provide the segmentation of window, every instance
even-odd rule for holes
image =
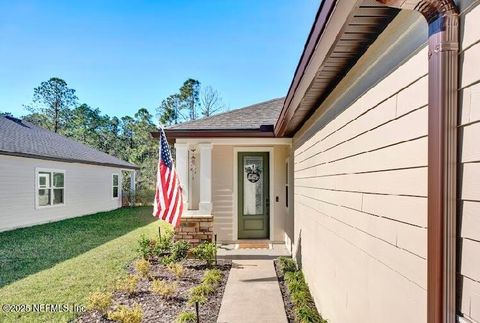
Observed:
[[[37,207],[45,207],[64,204],[65,190],[65,175],[64,171],[60,171],[39,170],[37,173]]]
[[[119,175],[117,174],[113,174],[112,177],[112,197],[115,199],[119,197]]]

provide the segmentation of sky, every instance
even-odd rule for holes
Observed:
[[[86,103],[111,116],[133,115],[139,108],[147,108],[152,114],[165,97],[176,92],[187,78],[198,79],[203,86],[211,86],[218,91],[229,109],[238,108],[273,98],[285,96],[291,81],[319,5],[319,0],[140,0],[70,0],[66,1],[32,0],[0,0],[0,112],[10,112],[19,117],[28,113],[22,106],[31,103],[34,88],[51,77],[61,77],[75,90],[80,103]]]

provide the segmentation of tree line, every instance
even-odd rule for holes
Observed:
[[[79,103],[75,89],[70,88],[63,79],[55,77],[43,82],[33,90],[33,101],[25,107],[28,112],[22,119],[90,146],[94,148],[139,166],[140,170],[137,174],[137,187],[138,191],[154,189],[158,156],[158,142],[152,140],[150,133],[158,129],[154,116],[146,108],[141,108],[132,116],[126,116],[120,117],[103,114],[99,108],[94,108],[85,103]],[[199,80],[187,79],[177,92],[164,99],[156,109],[159,124],[166,126],[197,119],[201,117],[209,116],[224,110],[225,107],[218,92],[209,86],[202,88]],[[0,114],[12,115],[5,112]]]

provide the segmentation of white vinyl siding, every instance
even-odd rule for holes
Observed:
[[[102,211],[112,210],[121,207],[121,199],[112,199],[112,173],[121,174],[121,169],[109,167],[75,163],[70,163],[0,155],[0,205],[0,231],[22,227],[90,214]],[[36,208],[37,171],[43,169],[51,170],[54,172],[60,170],[64,172],[64,200],[65,204],[60,207],[53,206]],[[119,179],[119,187],[121,187],[122,178],[120,174]]]

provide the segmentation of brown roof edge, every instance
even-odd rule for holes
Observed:
[[[285,130],[288,120],[287,115],[289,114],[290,104],[293,98],[295,92],[303,76],[307,66],[313,54],[317,44],[330,17],[336,4],[336,0],[323,0],[315,17],[315,21],[311,29],[298,64],[295,71],[294,76],[289,88],[282,110],[275,126],[275,135],[284,135]]]
[[[185,138],[224,138],[228,138],[247,137],[256,138],[275,137],[273,130],[265,131],[258,129],[195,129],[191,130],[169,129],[164,129],[165,133],[168,139]],[[151,132],[152,138],[159,138],[159,131],[155,132]]]

